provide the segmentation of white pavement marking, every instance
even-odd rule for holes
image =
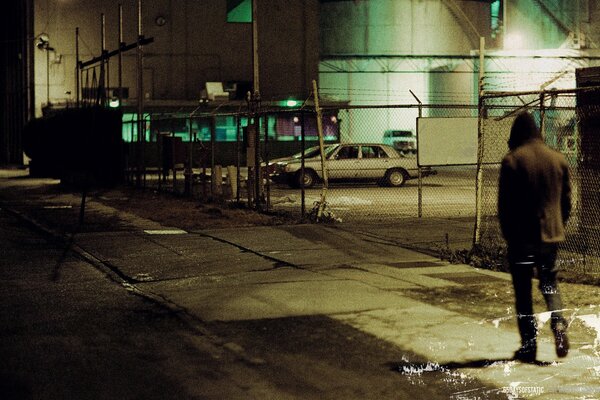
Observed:
[[[173,235],[182,234],[186,234],[188,233],[184,230],[178,229],[155,229],[151,230],[144,230],[144,233],[151,235]]]

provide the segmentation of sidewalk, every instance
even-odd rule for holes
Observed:
[[[74,249],[95,265],[151,298],[178,309],[210,331],[212,324],[220,322],[271,319],[300,316],[325,316],[419,355],[419,360],[403,359],[395,361],[393,367],[419,385],[426,374],[444,374],[449,382],[459,383],[477,380],[487,385],[479,392],[449,393],[449,398],[487,398],[491,386],[496,394],[506,394],[506,398],[579,399],[600,398],[600,312],[597,287],[567,284],[561,286],[571,325],[571,352],[565,360],[556,361],[547,313],[538,314],[540,331],[538,359],[541,365],[522,364],[510,360],[519,340],[512,306],[513,296],[509,274],[476,269],[466,265],[452,265],[435,257],[397,246],[398,232],[391,227],[375,232],[350,226],[296,225],[238,226],[215,223],[212,228],[190,229],[190,222],[171,218],[160,222],[136,215],[131,204],[126,208],[115,207],[115,193],[103,193],[104,199],[91,197],[86,206],[86,226],[73,236]],[[9,208],[39,227],[67,237],[73,231],[80,199],[75,195],[59,191],[37,190],[49,181],[22,179],[1,179],[0,207]],[[258,363],[251,350],[232,346],[241,356]],[[535,293],[536,310],[543,311],[543,300]],[[226,217],[213,210],[214,219]],[[11,174],[0,173],[1,178]]]

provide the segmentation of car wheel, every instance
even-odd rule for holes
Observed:
[[[407,176],[406,170],[398,169],[393,169],[388,171],[387,171],[384,179],[387,185],[394,187],[398,187],[402,186],[406,182]]]
[[[305,169],[303,177],[301,171],[298,171],[295,176],[295,186],[300,187],[302,187],[302,183],[304,183],[304,188],[308,188],[312,187],[315,183],[317,179],[315,172],[311,170],[306,170]]]

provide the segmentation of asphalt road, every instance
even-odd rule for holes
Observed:
[[[326,199],[330,210],[336,216],[345,221],[356,221],[377,219],[382,220],[396,220],[400,218],[415,217],[419,216],[419,185],[417,179],[407,181],[402,187],[395,188],[378,186],[374,183],[331,183],[328,190]],[[473,217],[475,213],[475,182],[476,170],[472,167],[447,167],[438,169],[438,174],[423,178],[421,189],[421,212],[423,217],[448,218]],[[301,190],[293,189],[284,184],[272,184],[270,188],[272,205],[274,209],[289,210],[299,209],[301,202]],[[314,202],[319,200],[322,190],[318,188],[306,189],[306,206],[309,211]]]
[[[23,226],[23,222],[0,210],[0,240],[3,246],[0,261],[0,327],[0,399],[134,399],[245,398],[247,381],[254,373],[233,355],[216,346],[200,332],[187,325],[170,310],[134,293],[131,289],[114,280],[77,256],[65,250],[65,246],[48,240],[37,232]],[[261,381],[257,380],[255,386],[260,387]]]

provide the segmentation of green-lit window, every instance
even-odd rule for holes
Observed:
[[[139,141],[138,130],[137,114],[127,113],[123,113],[122,134],[123,141],[127,143]],[[143,116],[145,131],[144,138],[145,142],[150,140],[150,121],[151,117],[150,114],[144,114]]]
[[[227,0],[227,22],[234,23],[252,23],[252,0]]]
[[[501,19],[501,0],[495,0],[490,4],[491,22],[491,26],[492,38],[496,38],[501,27],[500,25]]]

